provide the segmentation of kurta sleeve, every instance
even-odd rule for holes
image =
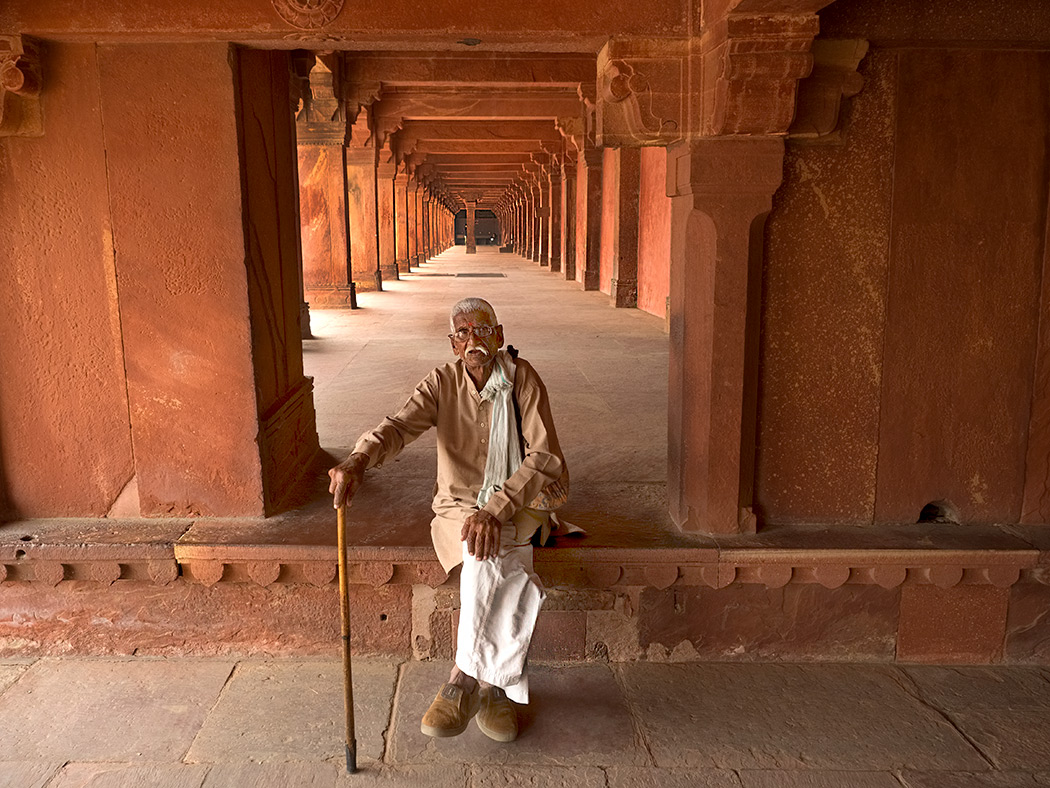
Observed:
[[[515,383],[515,394],[521,419],[524,458],[520,467],[506,482],[501,490],[493,494],[483,509],[505,524],[530,502],[545,486],[560,478],[564,462],[550,409],[547,391],[540,377],[528,362],[518,359]]]
[[[369,458],[368,468],[377,467],[397,456],[405,446],[417,439],[426,430],[436,425],[438,406],[439,381],[436,369],[419,383],[409,399],[396,415],[385,418],[375,429],[362,435],[356,443],[352,453],[365,453]]]

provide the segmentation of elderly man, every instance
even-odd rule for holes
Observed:
[[[461,606],[455,666],[423,718],[420,730],[429,736],[446,737],[461,734],[476,713],[478,727],[492,739],[509,743],[518,735],[517,715],[511,702],[528,703],[526,653],[545,592],[533,571],[531,539],[537,530],[548,531],[551,510],[566,497],[567,477],[544,385],[533,367],[510,348],[503,350],[504,334],[490,303],[470,297],[457,303],[451,311],[451,350],[458,359],[433,370],[419,385],[400,411],[360,438],[349,458],[329,471],[335,507],[354,496],[367,468],[379,467],[432,426],[437,428],[438,465],[431,531],[435,551],[446,572],[463,562],[460,584]]]

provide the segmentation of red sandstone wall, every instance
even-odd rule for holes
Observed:
[[[666,154],[663,148],[642,148],[639,209],[638,270],[638,308],[660,317],[665,317],[667,298],[669,294],[671,201],[666,195]]]
[[[258,430],[249,312],[236,114],[229,48],[224,44],[152,45],[100,45],[99,59],[120,303],[141,507],[143,514],[262,514],[263,502],[259,453],[254,444]],[[164,79],[143,79],[144,74],[163,75]]]
[[[966,522],[1017,522],[1021,515],[1046,221],[1050,72],[1050,55],[1036,52],[947,49],[875,49],[861,66],[866,88],[851,103],[843,146],[788,145],[784,185],[776,195],[766,232],[756,502],[767,521],[881,522],[914,521],[925,503],[944,497],[956,504]]]
[[[25,516],[104,515],[134,472],[128,408],[123,377],[124,363],[117,310],[112,229],[109,216],[102,117],[99,108],[98,64],[94,45],[51,44],[47,54],[47,85],[43,98],[47,133],[41,138],[0,138],[0,246],[5,286],[0,289],[0,513]]]
[[[618,161],[618,150],[606,147],[603,151],[602,215],[601,219],[600,248],[599,288],[603,293],[611,294],[611,282],[616,252],[616,246],[618,215],[618,190],[619,182]]]

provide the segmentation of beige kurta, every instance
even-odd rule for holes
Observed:
[[[432,371],[416,388],[412,396],[397,414],[384,420],[376,429],[361,436],[353,450],[370,457],[369,467],[377,467],[397,456],[403,448],[432,426],[437,428],[437,478],[433,507],[436,516],[431,525],[433,543],[442,566],[448,571],[461,562],[461,528],[466,517],[477,508],[477,496],[484,478],[492,405],[482,400],[462,361],[457,359]],[[547,485],[559,479],[564,465],[544,385],[533,367],[524,359],[517,359],[514,392],[521,418],[524,460],[521,466],[483,508],[504,524],[508,523]],[[526,538],[537,528],[534,518],[522,517],[520,527],[532,529],[522,537]]]

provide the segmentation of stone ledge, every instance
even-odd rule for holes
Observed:
[[[1050,567],[1043,532],[980,526],[929,529],[918,526],[889,527],[882,533],[851,534],[862,546],[846,546],[842,530],[799,526],[770,529],[769,533],[715,540],[716,545],[691,548],[644,548],[587,546],[589,541],[568,537],[536,553],[536,569],[547,586],[585,588],[704,586],[717,589],[736,584],[756,584],[775,589],[791,584],[818,584],[830,589],[846,585],[878,585],[887,589],[908,585],[932,585],[943,589],[961,585],[988,585],[1005,589],[1020,581],[1050,584]],[[0,526],[0,581],[38,582],[53,586],[64,581],[91,581],[107,585],[122,580],[148,580],[163,586],[178,577],[208,586],[221,582],[251,583],[265,587],[276,583],[321,586],[336,582],[336,547],[315,534],[298,545],[292,541],[247,542],[241,529],[229,544],[213,537],[206,543],[186,542],[190,521],[29,520]],[[449,581],[427,545],[357,545],[349,550],[350,583],[364,586],[403,585],[439,586]],[[813,546],[821,534],[838,543],[827,547]],[[922,547],[905,548],[902,540],[922,541]]]

